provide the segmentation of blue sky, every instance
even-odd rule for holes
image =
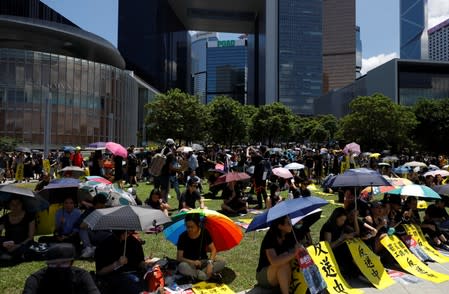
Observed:
[[[363,66],[362,70],[365,72],[374,67],[385,62],[390,59],[398,56],[399,48],[399,0],[356,0],[357,10],[357,17],[356,22],[361,28],[361,35],[363,50]],[[117,32],[118,0],[41,0],[45,3],[84,29],[100,36],[108,40],[115,45],[117,44]],[[428,18],[429,22],[429,28],[449,18],[449,0],[428,0],[429,8]]]

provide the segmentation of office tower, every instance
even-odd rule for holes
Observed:
[[[206,103],[206,75],[207,71],[206,67],[207,53],[207,41],[218,41],[217,32],[196,32],[191,39],[191,69],[192,85],[191,87],[193,95],[197,96],[202,103]]]
[[[356,78],[358,78],[361,76],[362,62],[362,44],[360,34],[360,27],[358,26],[356,26],[356,68]]]
[[[427,19],[427,0],[400,0],[400,59],[428,59],[428,54]]]
[[[206,77],[207,75],[206,91],[207,103],[209,103],[217,96],[228,96],[238,101],[242,104],[246,104],[247,94],[247,44],[246,39],[239,39],[237,40],[228,40],[208,41],[207,48]]]
[[[429,46],[429,59],[439,61],[449,61],[449,19],[441,23],[428,30]]]
[[[355,0],[348,0],[344,1],[336,0],[323,0],[323,92],[325,94],[331,90],[343,87],[353,82],[356,75],[356,47]]]

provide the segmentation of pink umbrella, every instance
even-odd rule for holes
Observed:
[[[111,184],[113,183],[108,180],[100,176],[86,176],[86,178],[87,180],[96,182],[101,183],[107,184]]]
[[[286,179],[288,179],[293,177],[292,173],[287,169],[283,167],[279,167],[272,169],[272,173],[277,176]]]
[[[359,155],[361,152],[360,145],[354,142],[348,144],[344,147],[343,151],[345,154],[349,154],[351,151],[354,154]]]
[[[126,148],[119,144],[114,142],[107,142],[105,146],[105,148],[109,150],[112,154],[123,157],[123,158],[127,158],[128,154]]]

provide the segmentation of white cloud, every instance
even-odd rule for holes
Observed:
[[[392,60],[390,59],[398,58],[399,56],[397,52],[392,52],[394,53],[385,54],[381,54],[367,58],[368,59],[362,59],[362,71],[361,69],[362,74],[365,74],[372,69],[386,62]]]
[[[428,0],[428,28],[431,28],[436,25],[448,19],[449,19],[449,1],[447,0]]]

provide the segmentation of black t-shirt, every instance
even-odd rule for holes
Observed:
[[[177,250],[183,251],[183,257],[188,259],[195,260],[207,259],[207,250],[208,246],[212,243],[212,239],[208,231],[203,228],[199,236],[195,239],[191,239],[188,235],[186,231],[181,234],[179,238],[177,246]]]
[[[270,265],[266,252],[267,249],[274,249],[277,255],[287,252],[294,247],[294,243],[295,245],[293,234],[287,234],[283,242],[279,243],[278,239],[274,232],[270,229],[265,236],[262,242],[260,250],[259,261],[257,269],[257,272]]]
[[[324,241],[324,233],[329,232],[327,233],[331,233],[331,242],[333,242],[337,240],[341,235],[343,233],[344,227],[339,227],[334,224],[327,222],[322,226],[322,227],[320,231],[320,241]]]
[[[428,206],[425,212],[429,217],[439,219],[448,219],[448,214],[445,208],[441,208],[436,206],[435,204],[432,204]]]
[[[25,213],[24,217],[19,223],[15,224],[11,224],[9,220],[8,213],[0,218],[0,225],[4,225],[5,231],[5,238],[9,241],[13,241],[17,244],[22,242],[28,238],[29,230],[29,223],[35,220],[35,215],[30,213]]]
[[[124,246],[124,242],[122,242],[114,235],[112,235],[107,238],[96,248],[95,252],[95,256],[96,270],[97,272],[106,266],[108,266],[119,259],[123,254]],[[144,260],[144,256],[143,249],[141,243],[137,239],[132,236],[128,236],[127,241],[125,254],[128,259],[128,263],[115,271],[113,272],[116,273],[134,271],[140,271],[139,264]]]
[[[181,198],[181,203],[185,202],[187,206],[188,207],[194,209],[195,207],[195,203],[196,201],[201,199],[201,196],[198,191],[194,190],[191,194],[188,189],[186,191],[182,193]]]

